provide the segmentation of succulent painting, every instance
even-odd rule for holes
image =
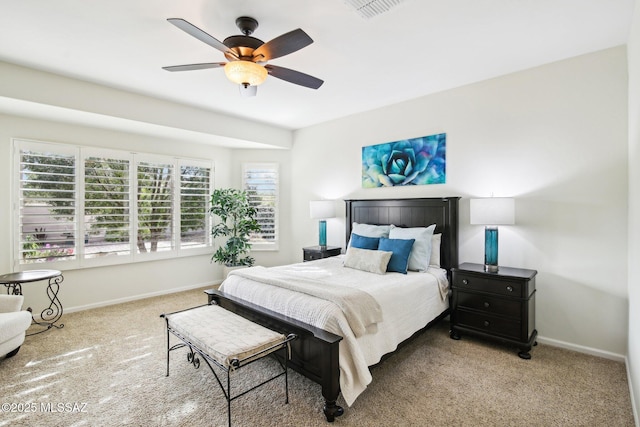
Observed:
[[[446,174],[446,133],[433,135],[362,147],[362,187],[367,188],[413,185],[438,184],[445,182]]]

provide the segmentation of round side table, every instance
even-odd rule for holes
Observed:
[[[26,283],[48,280],[48,284],[46,290],[50,303],[48,307],[42,310],[39,322],[32,316],[33,323],[47,328],[35,333],[41,333],[54,327],[59,329],[64,327],[64,324],[55,324],[63,315],[63,308],[58,296],[60,285],[64,279],[62,273],[57,270],[31,270],[27,271],[4,274],[0,276],[0,284],[4,284],[7,289],[7,294],[22,295],[22,285]],[[30,306],[27,310],[32,313]]]

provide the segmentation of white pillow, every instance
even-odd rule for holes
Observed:
[[[375,238],[384,237],[388,239],[391,225],[375,225],[353,222],[352,227],[352,234],[356,234],[362,236]],[[351,245],[351,237],[347,246],[350,247]]]
[[[379,274],[386,274],[387,266],[392,255],[392,252],[356,248],[354,247],[348,247],[344,259],[344,266],[368,272]]]
[[[431,266],[440,267],[441,244],[441,240],[442,234],[438,233],[439,234],[433,234],[431,241],[432,243],[431,249],[431,253],[429,265]]]
[[[431,239],[435,228],[435,224],[428,227],[403,228],[392,225],[389,234],[389,239],[415,239],[409,258],[408,270],[417,271],[426,271],[429,265],[431,256]]]

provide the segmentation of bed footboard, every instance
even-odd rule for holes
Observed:
[[[295,333],[299,339],[291,342],[291,358],[288,363],[293,369],[321,386],[324,403],[323,411],[328,422],[333,422],[335,417],[343,414],[343,408],[336,404],[340,392],[339,349],[339,343],[342,337],[283,315],[226,294],[224,292],[212,289],[204,291],[208,296],[208,303],[214,302],[227,310],[237,314],[265,327],[283,333]]]

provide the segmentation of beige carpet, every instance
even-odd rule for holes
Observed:
[[[184,349],[172,353],[171,375],[165,378],[165,323],[159,314],[206,303],[205,295],[199,290],[66,315],[62,318],[65,328],[29,337],[16,357],[0,361],[0,402],[12,406],[0,415],[0,426],[226,426],[226,403],[212,374],[204,364],[197,370],[188,363]],[[342,426],[634,426],[624,364],[543,345],[534,348],[531,361],[518,359],[514,349],[468,337],[456,342],[449,338],[447,321],[419,336],[409,345],[373,369],[374,382],[333,425]],[[281,378],[232,403],[234,426],[328,426],[321,412],[322,402],[319,386],[292,371],[290,375],[290,403],[285,406],[283,383]],[[232,384],[242,384],[273,368],[274,360],[259,361],[258,370],[242,369],[232,377]]]

